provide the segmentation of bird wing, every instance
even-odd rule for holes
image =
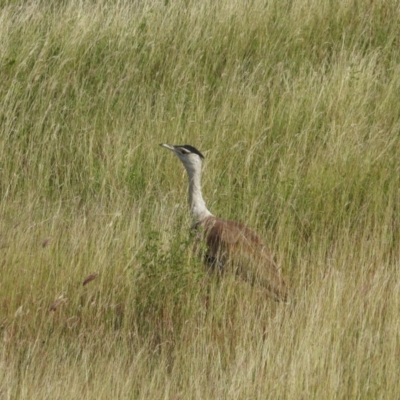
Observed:
[[[256,282],[267,288],[274,298],[285,299],[287,295],[287,291],[285,282],[280,272],[269,251],[260,238],[255,232],[243,224],[233,221],[224,220],[214,217],[209,217],[200,223],[204,230],[204,236],[207,246],[207,257],[211,260],[218,260],[218,263],[233,269],[242,278],[253,283]]]

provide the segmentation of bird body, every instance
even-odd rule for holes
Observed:
[[[235,221],[224,220],[214,216],[206,207],[201,188],[201,169],[203,156],[197,149],[190,145],[176,146],[161,144],[161,146],[170,150],[181,160],[187,171],[189,180],[189,197],[190,209],[193,220],[193,228],[197,233],[198,240],[204,242],[206,246],[204,257],[206,262],[212,267],[222,272],[232,271],[245,280],[265,287],[269,295],[277,300],[285,300],[287,296],[287,290],[285,282],[269,251],[260,238],[254,231],[243,224]]]

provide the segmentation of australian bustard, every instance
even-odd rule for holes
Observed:
[[[223,220],[214,216],[207,208],[202,195],[201,184],[201,172],[203,155],[195,147],[188,145],[179,145],[159,144],[163,147],[171,151],[180,159],[187,171],[189,180],[189,196],[190,210],[193,221],[193,229],[199,232],[200,238],[205,241],[206,248],[205,261],[213,267],[221,271],[232,270],[245,280],[259,284],[266,288],[270,296],[277,300],[285,300],[287,296],[287,290],[285,282],[270,253],[257,234],[245,225],[234,221]]]

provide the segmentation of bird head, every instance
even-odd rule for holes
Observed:
[[[199,150],[194,147],[190,145],[178,145],[160,144],[160,146],[165,148],[173,152],[181,161],[187,169],[195,169],[201,167],[201,162],[204,157]]]

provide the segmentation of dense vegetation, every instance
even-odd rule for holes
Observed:
[[[397,0],[345,1],[287,0],[157,1],[69,1],[1,1],[0,16],[0,398],[5,399],[195,399],[278,399],[395,398],[399,397],[400,321],[400,141],[400,9]],[[220,280],[206,274],[201,263],[191,255],[186,173],[177,159],[157,146],[159,142],[194,145],[205,154],[203,186],[209,209],[220,217],[244,221],[260,233],[273,251],[291,288],[290,304],[277,304],[267,299],[262,289],[228,277]],[[82,285],[91,273],[94,279]]]

